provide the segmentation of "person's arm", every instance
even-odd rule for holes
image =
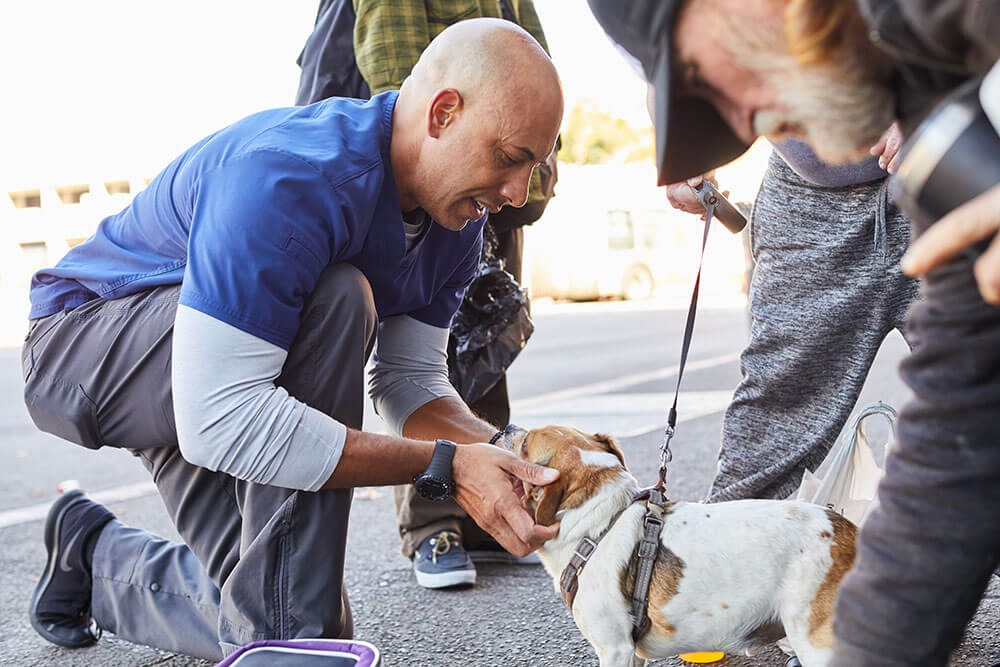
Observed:
[[[380,325],[377,351],[370,377],[371,395],[378,411],[393,432],[402,433],[405,439],[349,431],[341,461],[328,486],[370,484],[373,472],[389,460],[402,467],[403,479],[379,478],[375,483],[407,483],[428,465],[433,449],[429,442],[441,437],[459,443],[453,462],[453,475],[456,482],[455,500],[506,549],[516,554],[528,553],[556,535],[554,531],[536,524],[521,502],[522,480],[535,484],[552,482],[554,471],[526,464],[512,453],[484,443],[495,433],[495,428],[474,416],[448,381],[446,362],[447,328],[432,325],[405,315],[388,318]],[[452,308],[460,294],[445,290],[438,296],[444,309]]]
[[[284,349],[181,303],[175,318],[172,345],[172,390],[175,421],[181,454],[189,463],[260,484],[315,491],[327,480],[337,466],[347,434],[346,426],[289,395],[285,389],[274,384],[288,355]]]
[[[457,397],[445,396],[420,405],[405,421],[406,438],[359,432],[302,403],[274,384],[287,354],[282,349],[181,304],[174,329],[173,392],[178,438],[183,456],[191,463],[259,483],[308,490],[408,483],[428,466],[434,447],[433,438],[443,437],[468,443],[486,440],[493,432],[490,426],[474,417]],[[522,556],[556,535],[554,529],[537,526],[520,503],[517,487],[523,480],[537,486],[553,482],[557,472],[524,462],[507,451],[482,443],[459,445],[453,463],[457,502],[508,550]]]
[[[380,323],[373,363],[369,378],[370,394],[377,411],[392,432],[411,438],[429,440],[444,438],[460,443],[486,442],[497,431],[495,427],[474,416],[449,381],[446,361],[449,330],[422,322],[407,315],[388,317]]]
[[[405,0],[395,0],[388,2],[381,0],[354,0],[356,19],[354,33],[354,45],[356,62],[373,95],[399,88],[432,38],[425,3],[421,1]]]
[[[516,490],[524,482],[540,486],[551,483],[558,478],[558,471],[529,463],[498,447],[481,444],[457,444],[452,464],[452,473],[456,484],[455,501],[484,529],[488,532],[510,553],[520,556],[526,555],[557,535],[560,527],[536,525],[532,516],[524,507]],[[363,485],[397,484],[407,482],[426,468],[430,461],[434,446],[432,442],[409,440],[357,431],[349,429],[339,467],[323,488],[353,487]],[[434,411],[437,406],[429,405],[421,409]]]

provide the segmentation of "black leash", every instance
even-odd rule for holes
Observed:
[[[694,190],[706,208],[705,221],[701,249],[696,277],[689,306],[684,333],[673,404],[669,410],[663,440],[660,446],[660,464],[657,483],[654,488],[663,493],[666,486],[666,469],[672,458],[670,443],[675,433],[677,418],[677,407],[682,379],[693,335],[704,255],[710,228],[719,200],[714,188],[704,186],[706,182]]]

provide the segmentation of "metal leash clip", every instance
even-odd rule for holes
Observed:
[[[668,424],[665,429],[663,439],[660,446],[660,469],[664,471],[666,470],[666,466],[672,461],[672,452],[670,448],[670,443],[674,434],[675,430],[673,426]]]

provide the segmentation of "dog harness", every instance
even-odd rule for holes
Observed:
[[[585,566],[595,552],[600,542],[616,523],[624,511],[636,503],[645,501],[646,507],[638,548],[629,566],[635,565],[636,575],[631,597],[632,637],[636,643],[647,633],[651,625],[648,615],[648,604],[650,584],[661,544],[660,536],[663,525],[663,516],[668,502],[661,491],[656,487],[638,492],[630,503],[617,512],[609,523],[595,538],[585,537],[577,544],[570,562],[563,571],[560,580],[560,587],[565,601],[571,612],[578,588],[578,580]]]
[[[741,212],[734,208],[708,181],[695,188],[695,193],[706,210],[698,268],[686,321],[673,403],[668,413],[667,423],[660,447],[660,462],[656,486],[637,493],[631,503],[617,513],[607,527],[595,538],[585,537],[579,542],[569,563],[561,574],[560,585],[564,599],[571,610],[578,588],[578,579],[586,564],[595,552],[600,542],[628,507],[637,502],[646,501],[642,532],[635,555],[630,563],[635,565],[636,573],[631,599],[632,637],[636,643],[649,631],[651,624],[648,614],[649,588],[661,545],[660,535],[663,527],[663,516],[668,502],[665,496],[667,464],[672,460],[670,445],[677,424],[677,407],[681,383],[693,334],[703,261],[711,223],[717,212],[722,212],[720,218],[729,230],[737,234],[747,223]]]

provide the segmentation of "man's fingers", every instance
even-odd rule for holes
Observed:
[[[983,300],[991,304],[1000,305],[1000,234],[998,234],[987,249],[977,260],[974,266],[974,273]]]
[[[668,201],[673,208],[690,213],[697,213],[703,211],[700,201],[690,186],[686,183],[679,183],[666,186],[666,193]]]
[[[887,143],[887,138],[884,134],[870,149],[870,154],[873,156],[880,156],[884,150]]]
[[[897,152],[893,157],[885,168],[889,174],[895,174],[898,170],[900,159],[900,154]]]
[[[543,486],[551,483],[558,479],[559,475],[558,470],[531,463],[512,457],[511,460],[505,462],[502,466],[506,471],[519,479],[530,483],[537,486]]]
[[[505,505],[499,509],[496,524],[499,534],[494,534],[507,550],[518,556],[523,556],[533,551],[545,541],[539,541],[533,517],[521,505]]]
[[[911,247],[901,260],[901,266],[904,272],[911,276],[919,276],[939,266],[953,257],[968,246],[995,233],[1000,225],[1000,184],[989,190],[951,212],[927,230]]]
[[[537,541],[539,546],[552,539],[558,536],[560,528],[559,521],[549,526],[536,525],[533,531],[533,542]]]

